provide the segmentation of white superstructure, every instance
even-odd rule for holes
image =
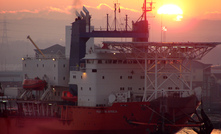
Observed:
[[[142,43],[112,42],[105,42],[103,48],[98,48],[92,53],[87,55],[83,58],[85,61],[85,65],[81,65],[70,71],[70,84],[77,85],[78,106],[105,106],[115,102],[145,101],[150,101],[162,97],[170,96],[175,97],[186,97],[191,95],[195,92],[192,86],[192,59],[200,59],[206,52],[211,51],[203,48],[213,48],[212,43],[210,47],[207,43],[200,43],[196,44],[192,43],[176,43],[175,45],[172,43]],[[204,54],[200,52],[204,50]],[[186,79],[186,76],[191,79]],[[194,50],[192,46],[196,47]]]
[[[108,97],[112,94],[117,95],[121,101],[126,101],[132,97],[132,92],[138,96],[142,97],[143,89],[144,89],[143,85],[143,72],[140,68],[139,65],[130,60],[125,59],[123,55],[118,53],[119,54],[109,53],[93,53],[85,57],[86,63],[86,69],[81,71],[71,71],[70,76],[70,83],[78,85],[78,105],[86,106],[90,106],[107,105],[109,102]]]
[[[23,58],[23,68],[24,78],[33,78],[38,77],[42,79],[45,79],[50,85],[59,86],[64,86],[68,87],[69,77],[69,63],[68,59],[54,59],[56,58],[48,59],[41,59],[26,57],[28,58]]]

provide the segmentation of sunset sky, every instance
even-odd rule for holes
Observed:
[[[53,40],[53,43],[64,43],[64,39],[65,33],[64,29],[65,25],[70,25],[74,20],[76,16],[74,11],[81,11],[83,4],[89,10],[92,17],[91,24],[98,28],[102,27],[106,27],[106,14],[109,14],[111,20],[114,16],[113,8],[114,6],[114,2],[120,3],[121,13],[117,15],[120,24],[123,25],[125,22],[125,15],[127,14],[129,17],[129,22],[137,20],[141,14],[144,0],[72,0],[28,0],[0,0],[0,22],[2,22],[6,17],[9,40],[13,39],[17,40],[24,39],[25,36],[30,34],[38,40]],[[221,1],[219,0],[212,0],[208,1],[202,0],[153,0],[154,4],[153,5],[154,9],[151,13],[147,15],[148,17],[151,29],[150,33],[151,33],[150,39],[153,41],[159,40],[158,36],[161,29],[160,25],[167,27],[167,38],[169,41],[173,41],[173,39],[180,39],[182,41],[187,41],[191,40],[196,41],[206,38],[200,37],[195,37],[194,39],[189,38],[184,32],[188,32],[194,35],[198,35],[197,30],[202,34],[202,32],[207,30],[212,31],[216,35],[220,30],[220,26],[214,27],[214,23],[221,20],[221,7],[220,9]],[[178,6],[183,12],[182,17],[179,22],[174,21],[177,16],[167,15],[163,15],[157,14],[157,10],[162,6],[168,4],[172,4]],[[209,26],[206,30],[201,28],[205,26]],[[181,34],[179,38],[176,37],[178,32]],[[3,27],[2,23],[1,23],[0,28],[2,31]],[[212,21],[214,22],[205,22],[205,20]],[[215,28],[218,31],[213,31]],[[207,41],[209,39],[201,41]],[[217,42],[218,36],[216,40]]]
[[[91,17],[92,15],[91,24],[97,28],[106,27],[106,14],[109,14],[111,20],[113,20],[114,14],[113,10],[114,2],[120,3],[121,13],[117,15],[119,24],[123,25],[125,22],[125,15],[127,14],[129,18],[130,26],[132,21],[136,21],[140,17],[144,0],[72,0],[0,0],[0,38],[3,34],[4,24],[4,19],[6,20],[8,41],[15,41],[13,42],[21,41],[21,44],[25,41],[27,45],[26,49],[30,49],[32,53],[34,48],[26,38],[29,34],[40,48],[45,48],[55,44],[59,44],[65,46],[65,26],[70,24],[76,19],[75,11],[82,11],[83,4],[90,12]],[[175,42],[184,42],[188,41],[205,42],[221,42],[221,37],[220,33],[221,29],[221,7],[220,9],[221,1],[219,0],[212,0],[208,1],[204,0],[153,0],[153,7],[155,7],[152,12],[147,15],[150,25],[150,41],[160,42],[162,28],[160,24],[168,30],[165,35],[166,41]],[[157,10],[162,6],[168,4],[172,4],[178,6],[183,12],[181,21],[175,21],[176,15],[163,15],[157,14]],[[113,21],[109,22],[113,24]]]
[[[11,14],[16,13],[16,14],[18,18],[25,17],[25,15],[20,15],[23,13],[29,13],[37,17],[37,16],[41,15],[41,17],[47,17],[49,13],[53,13],[72,14],[73,12],[73,8],[81,7],[83,5],[94,7],[98,6],[101,2],[107,4],[112,7],[114,2],[117,2],[117,0],[63,0],[30,0],[1,0],[0,5],[0,13],[3,14]],[[202,19],[221,19],[221,10],[220,6],[221,2],[220,0],[212,0],[208,1],[202,0],[155,0],[155,9],[157,9],[164,4],[174,4],[178,6],[183,10],[184,14],[184,16],[189,17],[194,17]],[[142,7],[143,0],[118,0],[118,4],[119,2],[122,7],[133,9],[139,11],[141,10],[141,5]],[[97,9],[98,13],[100,12],[101,9]],[[104,11],[106,10],[102,8]]]

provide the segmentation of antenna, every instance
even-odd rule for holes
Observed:
[[[128,15],[126,15],[126,22],[125,29],[127,32],[128,20]]]
[[[119,6],[120,4],[119,5],[118,0],[116,1],[118,2],[114,3],[114,7],[115,9],[114,11],[115,15],[114,17],[115,29],[116,32],[116,23],[117,19],[116,18],[117,7],[118,5],[119,9],[118,9],[120,13],[120,6]]]
[[[150,1],[152,2],[146,2],[148,1],[144,0],[143,7],[142,8],[143,12],[141,16],[137,21],[138,23],[139,20],[143,20],[144,18],[144,21],[147,21],[147,12],[149,12],[153,10],[153,5],[154,1],[153,3],[152,0]],[[149,7],[147,7],[147,3],[149,3]]]
[[[109,28],[109,22],[108,13],[107,16],[107,31],[109,31],[108,26]]]

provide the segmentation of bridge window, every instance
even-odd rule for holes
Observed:
[[[118,64],[122,64],[122,60],[118,60]]]
[[[128,79],[132,79],[132,76],[128,76]]]
[[[123,91],[124,89],[124,87],[120,87],[120,90]]]
[[[168,77],[167,76],[163,76],[163,79],[167,79]]]
[[[98,60],[98,64],[102,64],[102,60]]]
[[[106,64],[111,64],[112,62],[112,60],[106,60],[106,62],[105,60]]]
[[[172,87],[168,87],[168,89],[172,89]]]
[[[127,64],[127,60],[125,60],[124,59],[123,64]]]
[[[132,64],[134,62],[132,60],[128,60],[127,62],[128,64]]]
[[[144,79],[145,79],[145,76],[142,76],[139,78]]]
[[[113,64],[117,64],[117,60],[113,60]]]
[[[92,72],[97,72],[97,69],[92,69]]]
[[[88,65],[89,64],[93,64],[94,62],[94,60],[87,60]]]

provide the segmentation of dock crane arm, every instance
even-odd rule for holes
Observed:
[[[42,52],[34,42],[28,34],[27,39],[29,39],[32,43],[34,45],[44,58],[46,58],[44,54]]]

